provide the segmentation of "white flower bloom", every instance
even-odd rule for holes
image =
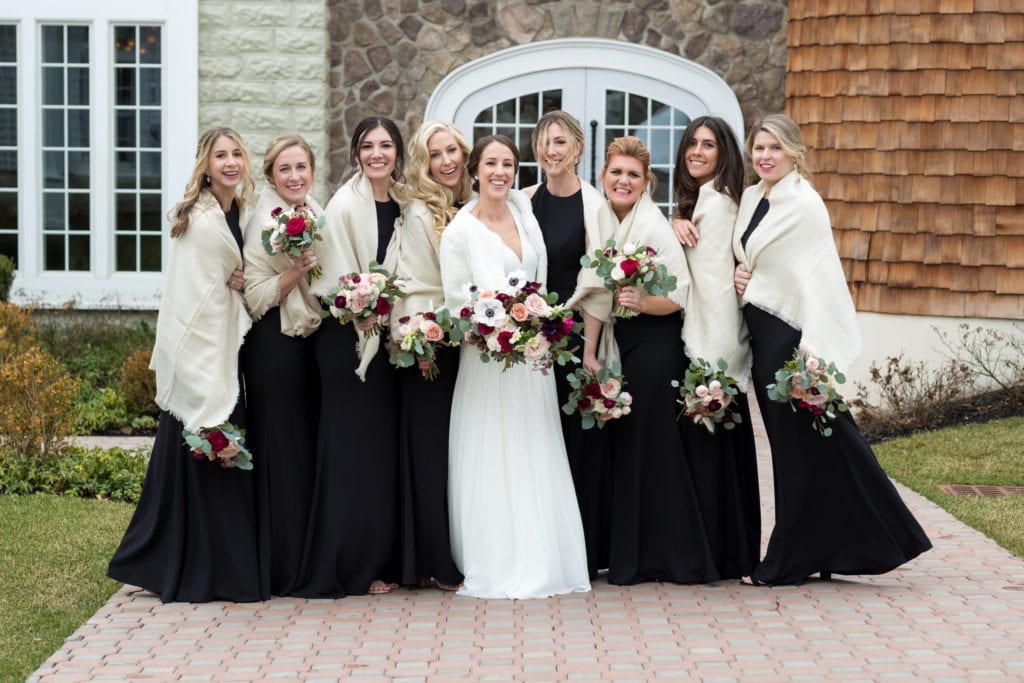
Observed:
[[[505,320],[506,314],[503,304],[498,299],[483,299],[475,302],[473,310],[474,319],[478,323],[482,323],[495,328],[500,327]]]

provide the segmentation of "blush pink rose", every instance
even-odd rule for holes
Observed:
[[[433,322],[429,322],[421,327],[421,328],[427,341],[432,342],[440,342],[444,337],[444,331],[439,325]]]
[[[518,322],[525,322],[529,317],[529,312],[525,304],[521,303],[514,303],[510,309],[510,314],[513,319]]]
[[[534,293],[529,295],[524,302],[525,307],[530,314],[541,317],[546,317],[550,312],[550,307],[544,299],[538,294]]]
[[[601,393],[605,398],[612,399],[618,396],[621,390],[621,384],[617,379],[611,378],[601,384]]]

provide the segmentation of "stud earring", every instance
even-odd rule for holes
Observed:
[[[208,175],[204,175],[204,183],[208,185],[209,184],[211,183],[211,180],[209,176]]]

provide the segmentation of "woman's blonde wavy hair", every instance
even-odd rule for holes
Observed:
[[[812,174],[806,159],[807,146],[803,141],[799,125],[791,118],[784,114],[769,114],[754,123],[745,141],[745,148],[748,158],[752,159],[752,150],[754,139],[758,132],[764,132],[768,133],[777,139],[786,155],[793,161],[794,167],[803,178],[810,180]]]
[[[202,190],[209,187],[207,172],[213,146],[220,137],[226,136],[238,145],[242,152],[244,161],[239,199],[241,204],[251,204],[253,199],[255,184],[252,172],[251,158],[247,148],[238,132],[228,127],[215,127],[204,132],[197,143],[196,162],[185,192],[183,199],[177,203],[168,216],[172,224],[171,237],[175,238],[184,234],[189,225],[190,214],[197,201]]]
[[[450,133],[463,153],[465,163],[470,154],[471,148],[464,136],[451,124],[438,121],[427,121],[420,126],[410,142],[408,153],[408,194],[411,198],[423,201],[432,215],[435,237],[439,240],[444,229],[458,211],[454,203],[467,201],[472,196],[469,175],[464,166],[462,170],[460,185],[457,194],[440,183],[430,175],[430,156],[428,145],[430,138],[436,133],[442,131]]]

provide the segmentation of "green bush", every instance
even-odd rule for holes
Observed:
[[[148,463],[149,449],[91,448],[71,446],[65,454],[42,461],[19,457],[10,451],[0,452],[0,494],[26,495],[36,493],[49,493],[87,498],[99,498],[133,503],[137,502]]]
[[[155,404],[156,386],[156,375],[149,367],[152,352],[150,348],[133,351],[126,359],[121,369],[120,376],[120,391],[124,395],[129,409],[139,416],[157,416],[160,408]]]
[[[5,302],[9,301],[10,290],[13,284],[15,265],[14,261],[5,255],[0,254],[0,302]]]
[[[79,391],[75,398],[76,411],[74,430],[76,434],[86,434],[101,433],[111,430],[121,430],[130,425],[132,420],[125,397],[115,387],[108,387],[97,389],[90,386],[84,386]]]

